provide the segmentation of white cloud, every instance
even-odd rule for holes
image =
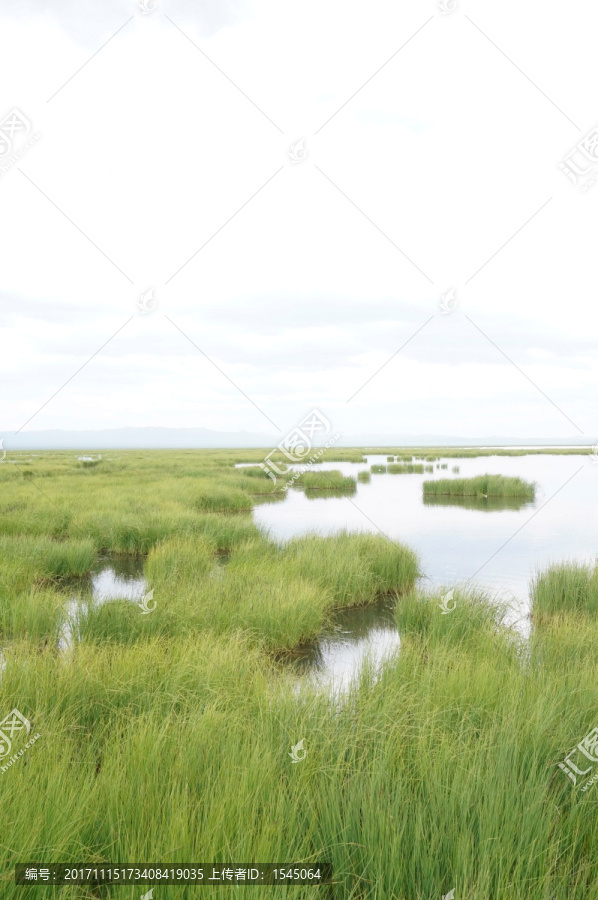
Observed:
[[[17,428],[132,316],[131,322],[33,419],[28,428],[82,428],[153,424],[261,430],[267,421],[169,322],[166,315],[277,422],[291,422],[314,404],[331,409],[345,432],[383,431],[574,436],[576,429],[541,392],[591,435],[595,416],[594,217],[598,191],[576,192],[557,164],[595,122],[591,36],[598,12],[584,2],[573,3],[565,17],[534,0],[528,6],[479,4],[439,17],[436,4],[341,3],[286,5],[268,0],[193,3],[189,0],[162,0],[157,11],[143,16],[134,1],[24,3],[0,14],[5,40],[0,79],[14,87],[0,118],[14,106],[24,111],[42,138],[1,180],[3,269],[1,372],[10,379],[1,427]],[[435,316],[349,405],[346,400],[431,316]],[[152,285],[160,304],[152,316],[140,316],[135,301]],[[437,299],[455,287],[458,310],[442,317]],[[303,136],[308,159],[293,165],[288,146]],[[535,387],[500,352],[522,368]]]

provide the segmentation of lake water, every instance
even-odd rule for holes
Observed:
[[[415,549],[425,575],[419,586],[436,590],[467,584],[489,590],[493,596],[510,604],[510,621],[524,634],[529,632],[529,585],[535,574],[553,562],[569,560],[594,561],[598,554],[598,464],[587,455],[533,455],[516,457],[499,456],[440,459],[449,469],[434,469],[434,474],[372,474],[370,483],[358,483],[356,492],[349,496],[306,495],[302,490],[290,489],[284,503],[259,505],[254,510],[255,521],[280,543],[311,531],[325,536],[341,529],[379,533]],[[343,688],[367,653],[376,661],[399,647],[400,639],[389,608],[379,606],[369,611],[349,611],[336,621],[337,629],[327,634],[292,664],[321,683]],[[470,477],[486,473],[520,477],[537,483],[536,499],[517,508],[503,508],[499,502],[423,502],[422,481],[432,478]],[[368,455],[366,463],[323,463],[313,467],[314,471],[337,470],[352,476],[376,463],[387,464],[385,456]],[[460,470],[458,476],[450,471],[456,464]]]

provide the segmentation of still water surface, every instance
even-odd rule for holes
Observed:
[[[58,648],[62,653],[72,646],[76,620],[79,610],[83,610],[92,602],[101,603],[116,599],[126,599],[138,602],[145,595],[147,588],[143,575],[144,557],[138,556],[133,557],[113,555],[96,560],[89,576],[79,580],[77,593],[66,605],[66,620],[59,636]]]

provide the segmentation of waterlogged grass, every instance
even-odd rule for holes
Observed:
[[[263,469],[258,465],[249,465],[240,467],[238,467],[243,476],[257,478],[265,480],[271,481],[270,477],[265,469]]]
[[[231,552],[233,548],[249,540],[257,539],[261,534],[251,518],[244,516],[225,516],[218,514],[199,515],[194,522],[194,528],[189,531],[194,535],[200,535],[214,542],[219,551],[225,553]]]
[[[370,472],[373,474],[383,474],[387,472],[387,466],[380,464],[372,464],[370,467]]]
[[[192,501],[196,509],[203,512],[224,511],[237,511],[250,509],[252,505],[247,494],[240,489],[225,485],[214,486],[208,479],[197,484],[194,491]]]
[[[16,536],[1,535],[0,540],[0,556],[3,566],[19,573],[22,584],[27,584],[32,573],[38,578],[55,579],[71,576],[81,576],[90,571],[95,556],[93,543],[88,540],[75,540],[58,542],[46,537]]]
[[[407,548],[387,541],[381,536],[341,534],[330,538],[308,537],[295,540],[281,548],[260,536],[241,543],[233,549],[224,565],[219,562],[217,542],[206,537],[202,540],[173,538],[156,545],[147,558],[144,574],[157,606],[153,613],[144,616],[130,601],[82,602],[75,617],[74,634],[78,641],[134,643],[142,639],[162,637],[173,639],[210,629],[219,634],[242,632],[247,640],[269,652],[289,650],[316,637],[329,622],[331,612],[337,608],[373,603],[382,595],[394,590],[402,592],[411,588],[418,573],[416,556]]]
[[[438,897],[454,888],[456,897],[597,900],[598,827],[591,790],[582,794],[557,765],[594,726],[598,697],[598,625],[593,619],[550,626],[534,634],[527,656],[488,598],[456,589],[450,616],[439,611],[440,595],[405,594],[396,605],[402,650],[375,677],[367,668],[342,704],[308,686],[298,696],[289,680],[257,647],[240,634],[216,635],[210,630],[180,637],[150,636],[133,644],[81,641],[67,661],[21,643],[10,648],[0,686],[0,704],[8,711],[17,703],[41,738],[2,775],[4,836],[1,854],[8,874],[16,858],[48,865],[58,859],[90,862],[164,860],[165,848],[171,848],[169,863],[206,858],[227,866],[247,860],[332,861],[335,884],[326,894],[351,900]],[[15,888],[11,875],[4,880],[3,898],[37,896],[37,888]],[[192,897],[197,889],[159,885],[160,898]],[[271,896],[271,888],[257,886],[236,891],[261,900]],[[303,739],[306,759],[294,766],[288,752]],[[85,889],[65,887],[60,895],[72,899],[86,896]],[[314,888],[297,886],[292,896],[312,898]],[[101,896],[122,897],[123,887],[105,887]],[[244,552],[257,558],[264,549],[257,544]]]
[[[312,579],[332,593],[335,607],[350,606],[372,602],[381,594],[394,590],[403,591],[410,587],[419,573],[416,555],[403,545],[388,541],[380,535],[360,534],[351,534],[344,532],[335,536],[322,538],[314,535],[292,540],[283,550],[284,565],[301,576]]]
[[[25,536],[5,536],[0,536],[0,640],[6,641],[24,637],[31,642],[37,642],[54,646],[64,618],[64,596],[57,589],[63,582],[87,574],[91,569],[95,556],[93,544],[87,540],[58,542],[49,538]]]
[[[598,612],[598,566],[578,563],[565,563],[553,566],[546,571],[536,576],[532,585],[532,607],[535,622],[547,618],[564,615],[569,616],[588,616],[595,617]]]
[[[395,615],[402,641],[420,640],[424,638],[428,642],[438,642],[450,645],[466,645],[479,647],[480,643],[485,644],[489,635],[499,632],[506,637],[509,633],[504,623],[508,608],[496,602],[494,598],[478,590],[471,590],[457,587],[449,592],[445,590],[435,593],[425,593],[413,590],[406,593],[397,604]],[[453,614],[458,610],[458,615]]]
[[[210,631],[215,635],[241,634],[249,644],[267,652],[278,652],[290,649],[313,638],[326,624],[328,611],[333,605],[332,597],[314,583],[286,575],[284,580],[272,580],[270,570],[247,569],[242,573],[211,571],[203,580],[198,576],[195,580],[174,587],[156,578],[153,598],[157,605],[151,614],[143,616],[135,605],[126,601],[113,601],[102,604],[82,605],[76,616],[74,634],[78,642],[102,644],[106,642],[133,645],[155,637],[173,642]]]
[[[339,470],[330,470],[332,471],[312,472],[303,472],[294,484],[302,487],[307,491],[321,491],[330,490],[352,492],[356,491],[356,479],[351,476],[344,476]]]
[[[282,494],[281,488],[280,479],[275,483],[263,473],[264,477],[260,478],[251,475],[247,475],[247,469],[242,469],[243,475],[237,475],[226,478],[222,478],[219,483],[220,487],[226,487],[236,492],[243,492],[250,497],[243,496],[244,506],[239,505],[238,508],[245,509],[250,508],[256,497],[271,496],[275,494]],[[224,506],[217,503],[213,507],[213,511],[223,511]],[[235,511],[236,507],[230,505],[227,511]]]
[[[531,502],[535,497],[535,483],[527,482],[520,478],[486,474],[471,478],[449,479],[439,479],[422,482],[424,495],[428,497],[435,496],[489,497],[518,498]]]
[[[45,647],[56,647],[65,617],[64,603],[66,598],[57,590],[42,585],[20,590],[13,589],[7,594],[5,581],[0,590],[0,639],[5,647],[7,642],[26,639],[32,646],[36,644]]]
[[[151,585],[159,590],[168,586],[175,589],[182,585],[186,587],[196,587],[203,583],[207,575],[214,567],[217,562],[218,545],[216,541],[205,536],[201,538],[187,538],[173,537],[156,545],[149,554],[144,566],[144,576]]]
[[[367,470],[363,470],[357,473],[357,481],[361,483],[371,483],[371,472]]]
[[[388,465],[387,470],[390,474],[424,474],[424,465],[416,463],[395,463]]]

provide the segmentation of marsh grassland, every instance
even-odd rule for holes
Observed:
[[[598,900],[598,786],[582,794],[557,765],[598,723],[598,573],[593,567],[565,563],[538,574],[531,587],[534,627],[529,642],[505,626],[504,611],[482,593],[455,589],[451,615],[440,613],[439,596],[418,588],[419,562],[409,547],[373,534],[306,535],[279,546],[253,524],[252,506],[286,498],[257,466],[265,451],[107,452],[95,466],[83,466],[73,453],[14,454],[0,469],[0,632],[5,665],[0,678],[1,717],[17,707],[41,738],[0,777],[2,800],[2,899],[138,897],[150,887],[14,887],[14,862],[175,863],[199,861],[333,863],[333,886],[276,888],[280,896],[381,900],[427,900],[455,890],[454,899]],[[375,673],[368,665],[342,699],[304,683],[302,690],[281,660],[332,623],[335,610],[376,602],[381,597],[394,597],[402,648]],[[100,554],[138,556],[157,607],[147,615],[131,600],[79,601],[68,648],[59,639],[83,580]],[[271,897],[272,887],[210,887],[210,896]],[[197,897],[200,887],[154,886],[154,900]],[[303,738],[307,756],[293,765],[288,751]],[[504,478],[500,494],[481,493],[504,498],[518,498]],[[368,484],[370,472],[359,473],[358,482]],[[352,450],[353,461],[364,462],[363,453]],[[251,461],[256,468],[233,468]]]

